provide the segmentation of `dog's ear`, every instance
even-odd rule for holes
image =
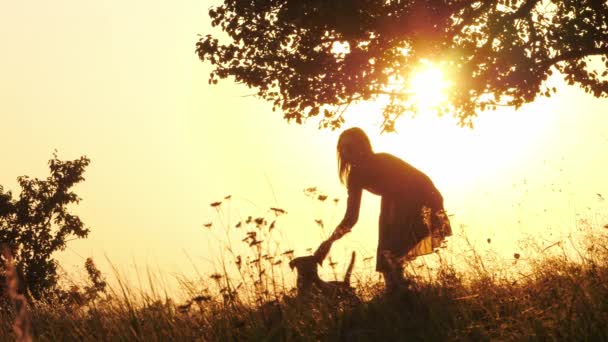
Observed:
[[[289,264],[290,270],[291,268],[292,272],[295,266],[295,263],[296,259],[294,259],[290,261]]]

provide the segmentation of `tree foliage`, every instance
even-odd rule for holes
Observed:
[[[451,112],[464,126],[481,111],[499,106],[511,106],[517,108],[539,96],[551,96],[556,90],[545,82],[552,73],[560,72],[568,83],[577,85],[597,97],[606,97],[608,93],[608,2],[603,0],[383,0],[224,0],[222,4],[209,10],[212,25],[223,30],[222,39],[210,34],[201,37],[195,48],[201,60],[210,62],[213,66],[209,82],[215,84],[218,79],[233,77],[235,81],[257,90],[257,96],[272,102],[274,109],[280,109],[288,121],[293,120],[299,123],[310,117],[321,116],[320,125],[338,128],[343,121],[344,108],[357,101],[382,100],[386,105],[383,112],[385,129],[391,130],[396,119],[405,113],[415,111],[415,106],[404,84],[419,62],[425,59],[444,64],[452,83],[446,104],[439,113]]]
[[[40,298],[45,292],[54,288],[57,284],[57,264],[53,257],[53,253],[65,249],[68,241],[73,238],[84,238],[88,235],[89,231],[79,217],[69,212],[68,206],[79,202],[80,198],[71,190],[73,186],[84,180],[83,173],[91,161],[84,156],[72,161],[60,161],[55,154],[49,162],[50,176],[45,179],[40,179],[23,176],[18,178],[18,182],[21,188],[18,198],[14,199],[10,191],[4,192],[4,188],[0,185],[0,244],[8,247],[14,258],[21,281],[22,290],[32,295],[36,298]]]

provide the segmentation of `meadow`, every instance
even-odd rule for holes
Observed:
[[[331,298],[315,297],[311,302],[296,299],[294,275],[287,264],[294,256],[293,250],[282,250],[279,236],[281,217],[287,214],[284,209],[272,207],[262,217],[246,216],[235,222],[222,221],[221,217],[203,225],[223,252],[213,273],[200,275],[195,279],[180,278],[181,291],[179,295],[163,287],[150,272],[146,274],[149,291],[142,291],[117,275],[117,285],[110,286],[91,260],[87,261],[88,281],[63,283],[67,290],[62,297],[50,295],[43,300],[26,302],[16,291],[18,286],[8,266],[8,297],[3,299],[0,311],[0,340],[71,341],[271,341],[277,340],[366,341],[391,340],[424,341],[499,340],[503,341],[608,340],[608,230],[608,225],[583,223],[577,229],[579,235],[566,237],[549,245],[540,245],[534,240],[524,241],[521,251],[506,259],[481,251],[470,243],[465,231],[459,231],[450,240],[451,247],[409,264],[405,271],[409,284],[397,293],[384,296],[382,282],[369,266],[371,261],[359,259],[351,285],[355,287],[361,303],[344,303]],[[335,260],[329,260],[320,276],[327,280],[340,279],[343,271]],[[311,190],[309,196],[324,202],[330,199]],[[210,203],[221,214],[222,201]],[[461,246],[457,253],[453,246]]]

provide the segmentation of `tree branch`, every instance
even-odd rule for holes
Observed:
[[[593,48],[582,50],[572,51],[566,52],[560,55],[554,57],[548,60],[544,65],[547,68],[557,63],[569,60],[576,60],[585,57],[596,55],[608,55],[608,47],[604,47],[602,48]]]

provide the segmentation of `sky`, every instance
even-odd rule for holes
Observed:
[[[252,96],[254,91],[226,80],[213,87],[206,82],[211,66],[200,61],[193,50],[199,35],[211,30],[206,12],[212,1],[119,1],[59,0],[52,2],[3,2],[0,6],[0,40],[3,46],[0,56],[0,184],[17,194],[17,176],[47,177],[47,162],[56,148],[60,159],[74,159],[86,154],[91,160],[83,182],[75,188],[83,201],[73,209],[91,230],[88,239],[73,241],[57,256],[66,272],[81,272],[84,259],[90,256],[107,272],[112,264],[127,273],[148,267],[170,274],[191,274],[194,270],[211,271],[221,249],[221,227],[233,226],[241,217],[266,214],[270,207],[284,208],[289,214],[280,220],[281,249],[295,249],[299,255],[316,246],[340,220],[344,210],[345,190],[338,181],[334,148],[339,132],[319,131],[314,122],[304,125],[289,124],[265,102]],[[446,208],[452,215],[452,224],[478,244],[492,237],[493,247],[508,255],[517,249],[517,241],[530,234],[567,234],[584,222],[597,229],[607,223],[608,171],[608,99],[596,99],[577,88],[565,86],[558,75],[551,80],[560,88],[557,96],[527,104],[517,111],[506,109],[481,114],[473,130],[456,126],[454,119],[424,115],[399,121],[398,134],[380,135],[378,109],[376,104],[355,105],[348,114],[346,127],[359,125],[369,132],[375,150],[396,154],[427,173],[444,195]],[[379,198],[365,194],[360,221],[351,234],[337,244],[337,254],[355,248],[373,256],[375,247]],[[341,198],[337,205],[315,201],[304,195],[303,189],[314,186],[332,198]],[[323,233],[313,220],[322,218],[327,229]],[[220,212],[209,205],[220,199],[223,203]],[[214,223],[213,230],[203,227],[209,221]]]

